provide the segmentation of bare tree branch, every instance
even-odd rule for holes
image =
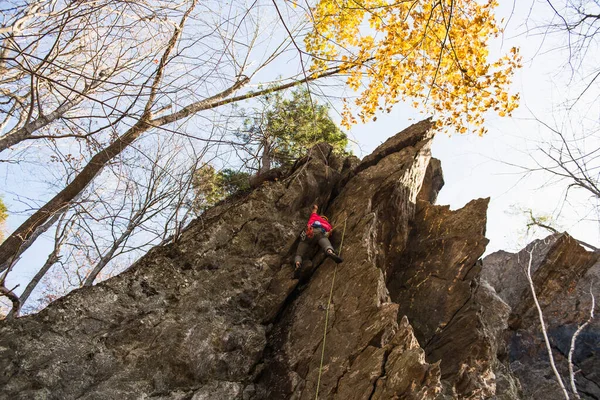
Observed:
[[[578,327],[572,337],[568,356],[569,374],[572,393],[574,394],[577,399],[581,398],[577,390],[575,382],[575,373],[573,369],[573,357],[576,345],[576,341],[580,333],[590,324],[594,317],[595,303],[595,297],[592,290],[592,285],[590,285],[591,306],[590,307],[590,316],[586,322]]]
[[[529,218],[529,222],[528,220],[527,227],[529,228],[533,226],[537,226],[556,234],[562,233],[555,228],[541,221],[540,219],[533,215],[533,211],[528,209]],[[583,246],[588,248],[596,252],[600,251],[598,248],[585,242],[575,238],[573,238],[576,242]]]
[[[531,270],[535,246],[530,250],[528,250],[529,258],[526,274],[529,284],[530,289],[538,314],[540,325],[549,359],[550,364],[556,378],[557,382],[562,390],[566,400],[569,400],[569,396],[562,379],[556,367],[550,343],[548,336],[543,314],[541,307],[537,298],[535,287],[533,282]]]

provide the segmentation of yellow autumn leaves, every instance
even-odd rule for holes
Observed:
[[[387,110],[398,101],[409,101],[434,114],[439,126],[465,134],[472,126],[480,134],[484,133],[483,125],[485,113],[493,110],[501,116],[509,115],[518,106],[518,95],[509,95],[508,91],[515,69],[521,67],[518,49],[514,48],[493,63],[488,60],[487,41],[502,32],[492,14],[498,3],[494,0],[482,1],[468,0],[413,0],[319,0],[311,10],[313,29],[305,38],[306,50],[315,56],[311,70],[316,73],[323,71],[335,63],[348,75],[347,83],[357,94],[358,115],[354,115],[348,104],[344,107],[342,124],[347,127],[359,120],[364,121],[374,118],[376,111]]]

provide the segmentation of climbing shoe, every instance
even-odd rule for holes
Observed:
[[[293,275],[293,279],[299,279],[301,274],[302,264],[300,263],[298,263],[293,266],[295,266]]]
[[[335,252],[330,249],[326,253],[327,256],[332,259],[338,264],[343,262],[343,259],[336,254],[335,253]]]

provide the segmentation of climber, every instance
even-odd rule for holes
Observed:
[[[335,252],[328,238],[332,232],[332,227],[325,216],[319,216],[317,213],[318,209],[318,205],[313,205],[312,211],[307,224],[301,235],[301,239],[298,246],[295,258],[295,271],[298,271],[302,263],[302,257],[306,252],[312,243],[317,242],[323,250],[327,256],[334,260],[337,264],[343,261]]]

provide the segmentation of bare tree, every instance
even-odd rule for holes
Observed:
[[[536,27],[528,27],[528,33],[544,36],[539,49],[551,52],[567,71],[567,76],[561,73],[559,77],[568,93],[575,93],[574,97],[562,96],[560,102],[551,104],[552,109],[549,117],[540,118],[530,111],[532,117],[542,134],[541,138],[534,143],[533,149],[528,149],[524,154],[531,162],[515,165],[526,175],[534,174],[542,182],[541,187],[557,186],[564,189],[562,195],[556,198],[556,209],[550,215],[534,209],[522,210],[527,219],[527,230],[538,228],[554,233],[559,233],[558,223],[564,214],[570,214],[571,221],[600,223],[600,161],[600,127],[596,117],[589,112],[598,106],[600,99],[598,80],[600,69],[593,55],[598,49],[598,34],[600,27],[600,3],[595,0],[544,0],[540,2],[531,2],[530,16],[537,15],[541,8],[550,12],[551,19],[540,22]],[[599,247],[586,238],[577,238],[578,243],[593,251],[599,251]],[[527,24],[533,23],[533,18],[528,18]],[[547,43],[551,43],[552,48],[546,48]]]
[[[547,135],[538,143],[534,152],[529,154],[534,166],[520,166],[527,174],[534,173],[545,176],[545,185],[560,184],[565,187],[558,211],[558,216],[566,209],[578,213],[580,220],[587,220],[598,224],[600,192],[600,147],[599,126],[596,116],[590,117],[590,111],[597,107],[600,97],[598,82],[600,71],[594,55],[597,51],[600,25],[600,3],[595,0],[547,0],[540,2],[552,9],[553,19],[541,24],[534,32],[541,32],[545,39],[551,37],[553,46],[550,50],[564,56],[563,65],[568,73],[565,86],[576,93],[561,104],[553,104],[552,119],[543,120],[533,115],[534,119]],[[527,273],[530,288],[538,314],[541,329],[553,372],[565,398],[571,398],[567,388],[556,367],[547,333],[542,309],[537,298],[531,274],[531,263],[532,255],[530,251]],[[578,336],[594,317],[595,297],[590,290],[591,300],[590,318],[578,326],[571,339],[567,362],[571,395],[580,399],[576,386],[573,357]],[[550,217],[541,215],[533,210],[527,210],[528,228],[540,228],[555,233],[560,233],[555,224],[555,216]],[[600,249],[586,240],[574,239],[581,245],[597,253]],[[585,204],[574,204],[579,196]]]
[[[72,206],[67,213],[62,213],[56,227],[53,249],[44,264],[19,296],[19,308],[13,307],[10,316],[16,316],[39,283],[44,282],[42,290],[46,297],[38,301],[37,307],[27,307],[27,313],[46,305],[46,301],[50,300],[70,289],[92,284],[99,276],[111,276],[101,272],[117,258],[127,258],[127,265],[142,255],[152,246],[177,239],[192,210],[191,204],[193,197],[191,188],[193,174],[200,162],[207,162],[206,156],[211,146],[206,146],[200,153],[193,151],[187,155],[189,142],[177,136],[158,142],[160,146],[155,146],[156,141],[151,138],[126,151],[119,163],[109,168],[110,173],[95,181]],[[55,264],[59,268],[51,277],[46,275]],[[121,270],[112,268],[113,273]]]
[[[120,110],[116,103],[123,104],[127,96],[140,96],[140,88],[123,84],[132,70],[141,69],[150,63],[154,52],[152,45],[158,47],[167,27],[162,23],[150,23],[150,19],[158,21],[169,13],[163,3],[151,8],[144,2],[124,2],[117,0],[86,0],[82,1],[37,1],[11,7],[5,10],[9,16],[0,29],[0,93],[7,99],[0,103],[0,131],[6,131],[0,138],[0,152],[23,141],[36,139],[77,137],[92,140],[94,135],[103,130],[101,125],[91,130],[82,130],[78,123],[82,116],[106,127],[127,116],[135,102]],[[145,42],[136,39],[144,33],[153,32],[153,37],[145,37]],[[56,122],[61,123],[50,130],[46,128]],[[149,23],[156,29],[148,30]]]
[[[234,77],[226,84],[224,89],[215,94],[190,103],[169,114],[159,116],[166,108],[159,103],[170,95],[169,90],[162,85],[167,66],[175,64],[173,60],[182,55],[183,50],[176,48],[183,31],[183,28],[195,5],[194,0],[176,25],[160,60],[156,60],[156,68],[148,79],[148,85],[144,85],[144,103],[129,128],[109,144],[94,154],[68,185],[36,212],[9,236],[0,247],[0,264],[10,262],[18,252],[20,247],[41,226],[59,210],[73,201],[102,170],[106,165],[147,131],[157,127],[165,130],[164,126],[183,120],[199,112],[212,109],[274,91],[292,87],[308,80],[313,80],[340,72],[336,69],[317,75],[312,75],[303,79],[293,79],[278,86],[251,92],[237,96],[231,96],[238,90],[249,83],[252,76],[265,66],[259,65],[248,77],[244,73],[247,68],[248,58],[239,60],[237,56],[227,51],[220,58],[231,56],[234,73]],[[268,62],[281,51],[278,48],[272,56],[267,57]],[[232,38],[227,37],[222,39],[231,42]]]
[[[533,259],[533,254],[536,249],[535,245],[529,250],[527,250],[529,257],[526,268],[524,268],[533,302],[538,315],[539,325],[543,338],[552,371],[565,399],[568,400],[571,398],[563,379],[558,370],[552,349],[552,345],[548,336],[548,328],[545,321],[543,308],[538,299],[536,286],[534,280],[532,269]],[[590,284],[590,292],[591,300],[589,318],[577,327],[571,338],[567,360],[568,368],[570,388],[571,392],[575,398],[581,398],[576,387],[575,372],[573,368],[573,356],[575,352],[577,339],[582,331],[590,324],[594,317],[595,305],[595,297],[593,293],[593,283]]]
[[[596,49],[600,30],[600,3],[596,0],[546,0],[547,5],[551,8],[555,16],[554,20],[540,27],[545,34],[556,34],[563,39],[564,45],[560,50],[566,50],[567,54],[566,65],[570,71],[572,81],[577,76],[583,76],[583,88],[572,103],[576,103],[591,89],[597,89],[597,82],[600,75],[600,69],[595,62],[591,64],[587,61],[594,53]]]
[[[545,179],[544,186],[559,185],[565,188],[561,199],[556,199],[559,204],[558,214],[553,216],[541,215],[539,211],[529,209],[524,211],[527,216],[527,228],[541,228],[553,233],[559,232],[556,226],[556,219],[565,209],[581,215],[580,219],[595,223],[600,223],[600,139],[598,135],[599,127],[597,122],[579,118],[575,110],[565,112],[563,121],[556,121],[549,123],[537,118],[535,120],[545,129],[548,134],[536,144],[536,149],[527,154],[531,161],[529,165],[514,165],[526,174],[534,174]],[[589,240],[575,239],[583,246],[593,251],[599,251],[598,246],[591,244]]]
[[[92,240],[98,259],[86,276],[84,285],[88,286],[92,285],[97,276],[113,258],[125,253],[136,252],[138,256],[146,251],[150,246],[177,238],[180,233],[182,222],[186,220],[186,214],[191,212],[190,202],[192,175],[210,147],[206,146],[200,157],[186,163],[180,156],[181,148],[163,143],[164,146],[158,146],[154,157],[143,160],[139,148],[135,151],[139,156],[127,161],[132,170],[146,169],[142,174],[131,173],[121,179],[125,182],[118,204],[114,201],[109,204],[105,201],[99,201],[100,208],[95,214],[104,218],[104,225],[109,227],[110,233],[106,235],[109,239],[105,246],[100,247],[98,238]],[[81,228],[92,238],[98,237],[97,228],[88,225]],[[133,239],[137,230],[144,237],[138,240]],[[101,200],[102,194],[97,196]],[[177,166],[183,162],[183,166]]]
[[[553,226],[552,226],[550,221],[548,221],[548,218],[534,214],[533,210],[530,209],[526,211],[528,219],[526,226],[528,230],[532,228],[537,227],[542,228],[552,233],[556,234],[560,234],[561,232]],[[592,250],[593,251],[600,251],[598,248],[584,241],[574,238],[579,244]]]
[[[591,323],[594,318],[595,302],[595,297],[593,291],[593,284],[590,284],[590,291],[589,293],[591,297],[590,316],[583,324],[579,325],[572,337],[568,357],[569,379],[570,380],[571,390],[575,397],[579,399],[581,398],[578,392],[576,387],[575,372],[573,368],[573,356],[575,351],[577,338],[578,338],[580,333]]]
[[[75,221],[72,217],[70,220],[65,220],[65,214],[62,213],[57,223],[55,232],[54,245],[44,264],[34,276],[23,291],[17,298],[13,299],[13,306],[6,318],[12,318],[18,316],[24,304],[25,304],[40,281],[46,274],[51,267],[60,260],[60,254],[61,248],[68,238]]]

